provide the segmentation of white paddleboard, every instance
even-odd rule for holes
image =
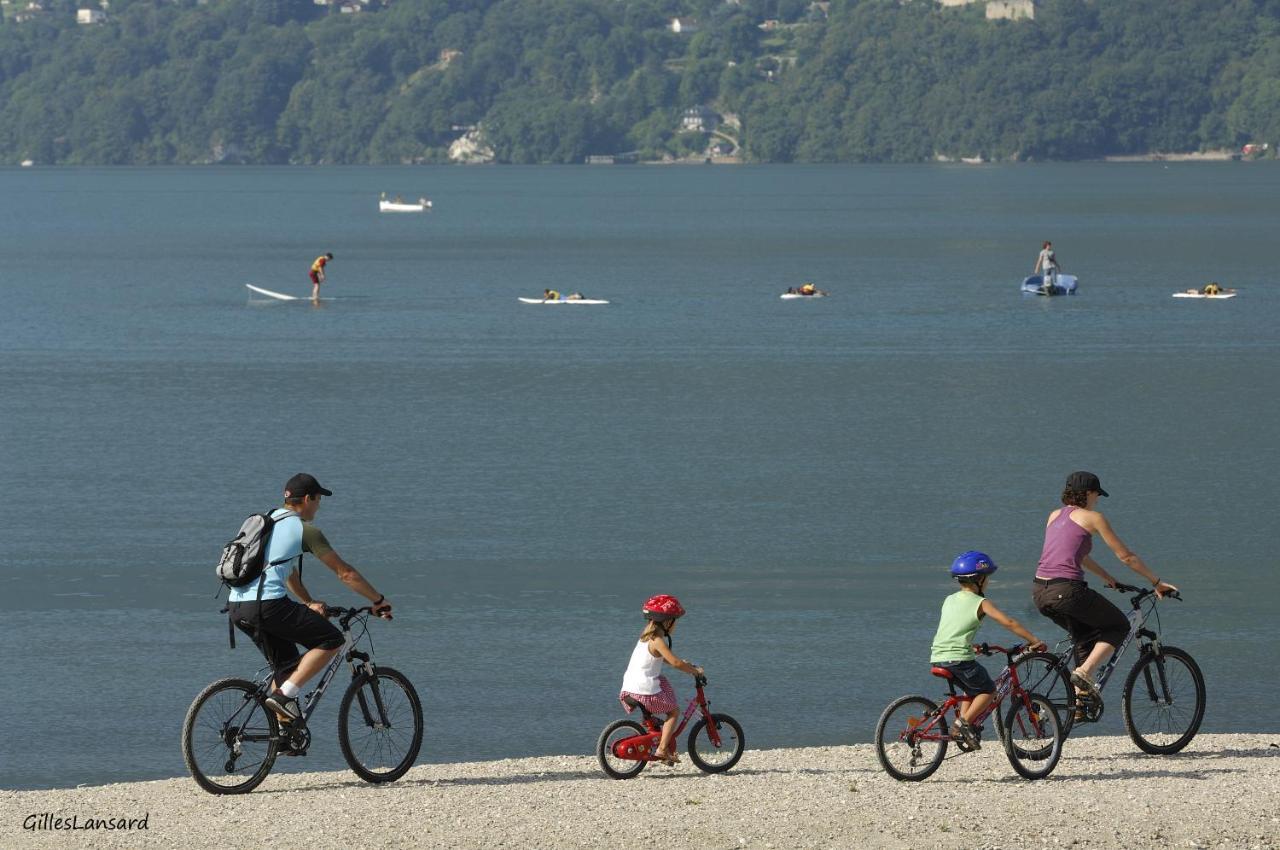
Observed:
[[[589,299],[560,299],[552,300],[533,298],[520,297],[518,300],[523,303],[530,304],[545,304],[550,305],[565,304],[588,305],[603,305],[611,303],[607,300]]]
[[[1238,294],[1234,292],[1225,292],[1211,295],[1202,293],[1181,292],[1177,293],[1173,293],[1172,297],[1179,298],[1208,299],[1227,299],[1235,297]]]
[[[285,301],[302,300],[298,297],[280,293],[255,286],[251,284],[246,284],[246,288],[255,293],[272,298]]]
[[[811,295],[806,295],[798,293],[782,293],[779,297],[784,300],[804,300],[809,299],[822,298],[827,296],[826,292],[818,292]]]

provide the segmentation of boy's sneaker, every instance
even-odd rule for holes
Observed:
[[[302,718],[302,713],[296,698],[285,696],[281,691],[275,690],[264,699],[265,705],[276,713],[284,723],[294,723]]]
[[[981,742],[976,729],[970,723],[958,718],[952,725],[951,730],[952,739],[957,742],[962,751],[973,751],[981,748]]]

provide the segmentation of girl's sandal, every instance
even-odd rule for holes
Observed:
[[[679,756],[674,752],[669,753],[659,752],[655,754],[655,759],[669,766],[676,766],[680,761]]]

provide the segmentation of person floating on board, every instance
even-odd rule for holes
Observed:
[[[1032,275],[1042,274],[1042,280],[1041,291],[1048,296],[1053,293],[1060,267],[1051,242],[1046,240],[1043,244]]]
[[[312,296],[312,300],[318,300],[318,295],[320,284],[324,282],[326,278],[325,273],[325,267],[329,261],[334,260],[334,254],[326,252],[324,255],[318,256],[311,266],[309,277],[313,285]]]
[[[1211,282],[1204,287],[1203,292],[1204,295],[1216,295],[1222,292],[1220,285],[1216,282]]]
[[[805,282],[799,289],[799,294],[808,296],[816,294],[817,290],[814,284],[810,282]]]
[[[566,296],[564,300],[584,300],[584,295],[579,292],[574,292]]]
[[[554,301],[560,299],[560,294],[558,291],[550,289],[544,289],[544,301]]]

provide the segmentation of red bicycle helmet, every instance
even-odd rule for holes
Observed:
[[[683,616],[686,612],[676,597],[664,594],[660,594],[651,597],[642,607],[645,618],[651,620],[672,620]]]

